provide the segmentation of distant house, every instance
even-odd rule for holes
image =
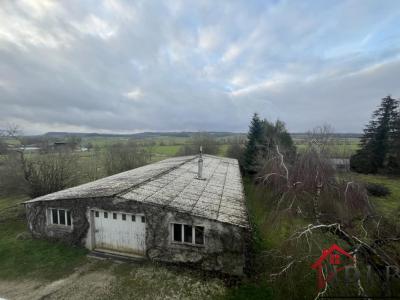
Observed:
[[[348,171],[350,168],[350,161],[349,159],[341,158],[332,158],[331,157],[330,162],[335,169],[341,171]]]
[[[249,234],[249,224],[244,199],[243,188],[237,160],[233,159],[203,155],[203,168],[195,155],[168,159],[82,185],[47,195],[25,202],[28,226],[35,237],[61,240],[70,244],[82,245],[93,251],[130,256],[139,256],[154,260],[192,264],[207,270],[213,270],[235,275],[242,275],[245,264],[246,247]]]
[[[62,150],[72,148],[73,148],[77,145],[72,145],[66,142],[54,142],[53,144],[53,148],[56,150]]]

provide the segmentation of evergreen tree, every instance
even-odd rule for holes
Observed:
[[[247,173],[252,174],[256,173],[256,162],[258,154],[261,144],[263,136],[263,121],[259,117],[257,113],[255,113],[252,118],[247,137],[247,141],[246,148],[244,154],[244,168]]]
[[[398,118],[398,101],[388,96],[383,98],[381,103],[377,110],[372,114],[372,119],[364,131],[364,134],[360,142],[360,149],[350,158],[350,165],[353,170],[362,173],[377,173],[379,169],[383,169],[386,167],[391,147],[391,142],[393,138],[394,128]]]
[[[400,113],[398,110],[397,115],[397,117],[393,124],[393,128],[390,133],[389,138],[389,150],[387,168],[388,173],[400,175]]]
[[[265,120],[261,120],[255,113],[251,122],[244,157],[244,165],[245,171],[249,174],[255,174],[258,170],[258,165],[262,159],[269,159],[272,155],[276,155],[276,145],[278,145],[280,151],[284,156],[286,161],[294,159],[296,151],[293,141],[290,135],[287,131],[283,122],[278,119],[275,124]]]
[[[282,153],[287,161],[292,161],[295,157],[296,152],[296,148],[294,144],[291,136],[287,130],[283,121],[277,120],[274,124],[269,122],[265,119],[264,134],[265,152],[264,157],[268,158],[271,154],[271,151],[274,155],[276,152],[276,146],[278,145],[281,153]]]

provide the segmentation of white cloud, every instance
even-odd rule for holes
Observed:
[[[199,47],[205,50],[212,50],[216,48],[219,44],[220,42],[220,38],[218,33],[218,29],[214,27],[208,27],[204,28],[200,28],[198,34],[198,43]]]
[[[36,18],[43,18],[45,15],[54,13],[61,8],[58,4],[58,1],[52,0],[39,0],[41,1],[34,0],[19,0],[21,1],[17,1],[20,8],[22,10],[29,15],[30,15]]]
[[[85,34],[101,37],[99,38],[106,40],[114,36],[117,32],[117,26],[110,24],[104,20],[90,13],[83,22],[72,22],[72,26],[79,31]]]
[[[143,92],[140,88],[135,88],[131,90],[130,91],[123,94],[124,97],[134,100],[138,100],[143,97],[144,93]]]
[[[43,18],[40,20],[48,20],[49,15],[44,12],[48,12],[47,8],[44,4],[33,4],[33,2],[27,1],[32,6],[24,7],[29,12],[31,7],[36,7],[30,12],[34,15],[33,19],[26,18],[22,18],[14,13],[14,10],[7,7],[0,9],[0,18],[1,22],[0,31],[0,48],[6,46],[4,43],[11,44],[16,46],[23,50],[29,50],[29,47],[41,47],[53,49],[70,45],[74,38],[66,31],[60,29],[57,23],[53,23],[51,27],[43,27],[39,25],[36,17],[39,16]],[[54,14],[60,13],[62,9],[53,9]]]
[[[240,46],[236,44],[233,44],[226,50],[221,59],[222,62],[228,62],[232,61],[237,58],[240,54],[242,50]]]

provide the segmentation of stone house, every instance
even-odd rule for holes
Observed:
[[[206,155],[171,158],[85,184],[43,196],[25,202],[28,226],[34,237],[58,240],[71,244],[83,246],[93,251],[118,255],[140,257],[167,262],[190,264],[205,269],[233,275],[242,275],[245,267],[247,246],[250,228],[244,198],[242,181],[237,160]]]

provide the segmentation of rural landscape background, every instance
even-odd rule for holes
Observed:
[[[312,250],[307,245],[310,241],[296,241],[292,248],[290,240],[296,232],[314,220],[313,211],[308,202],[316,196],[311,194],[304,196],[303,203],[292,205],[289,191],[287,199],[283,200],[282,182],[276,179],[266,181],[263,174],[286,172],[272,163],[277,157],[274,144],[279,146],[278,150],[285,154],[284,164],[289,167],[296,165],[296,160],[308,160],[308,166],[316,170],[304,169],[299,176],[305,178],[320,168],[320,163],[337,168],[328,171],[349,183],[357,182],[362,185],[349,193],[358,193],[359,188],[372,187],[369,199],[374,210],[373,218],[377,217],[382,224],[382,232],[386,231],[383,219],[397,228],[400,210],[400,178],[382,174],[360,174],[350,171],[349,159],[359,151],[361,134],[335,134],[329,125],[315,128],[306,133],[288,134],[283,123],[269,123],[254,115],[248,133],[210,132],[172,132],[162,133],[152,132],[127,135],[84,133],[50,132],[43,135],[25,136],[17,125],[11,125],[3,131],[1,142],[0,183],[1,187],[0,212],[1,219],[0,272],[0,292],[11,297],[27,299],[33,295],[37,297],[91,299],[128,299],[134,296],[145,299],[187,298],[192,299],[283,299],[287,297],[294,299],[308,299],[316,295],[315,276],[309,265],[320,255],[321,248],[332,242],[343,244],[333,233],[314,232]],[[34,240],[28,235],[22,202],[33,197],[91,181],[173,156],[197,154],[201,145],[205,153],[236,158],[241,162],[249,217],[253,225],[252,263],[247,277],[239,282],[222,278],[217,274],[205,274],[196,270],[182,269],[172,266],[133,262],[117,263],[88,259],[86,250],[52,242]],[[255,132],[255,122],[263,128],[260,135],[267,144],[257,143],[257,148],[250,158],[258,168],[255,175],[246,161]],[[342,291],[357,293],[357,287],[332,288],[332,294]],[[307,258],[293,259],[304,246]],[[365,216],[364,212],[352,221],[351,229]],[[367,288],[380,293],[378,286],[371,285]],[[346,226],[346,217],[337,215],[342,223]],[[294,151],[297,158],[289,158],[290,151]],[[325,200],[320,200],[321,209],[326,205]],[[259,153],[268,153],[268,157],[259,157]],[[328,201],[341,201],[334,197]],[[387,193],[379,194],[380,188]],[[299,214],[300,206],[305,212]],[[316,183],[311,183],[313,192]],[[394,253],[399,253],[396,245]]]
[[[0,298],[13,299],[320,299],[324,297],[400,298],[400,46],[400,0],[291,1],[287,0],[223,1],[156,1],[100,0],[96,1],[6,0],[0,2]],[[201,145],[205,154],[235,158],[239,161],[251,229],[245,278],[234,278],[181,266],[144,262],[94,260],[85,249],[52,241],[34,239],[28,231],[23,201],[89,182],[171,157],[198,154]],[[361,276],[346,284],[343,271],[335,280],[317,290],[316,271],[310,266],[334,243],[355,257],[354,266]]]

